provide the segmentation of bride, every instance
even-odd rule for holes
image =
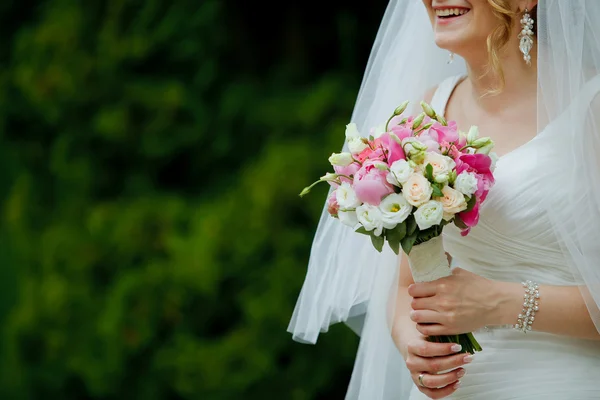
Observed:
[[[438,113],[466,128],[476,124],[483,135],[493,137],[498,157],[495,172],[496,183],[480,211],[480,222],[465,238],[450,224],[443,231],[444,246],[452,260],[453,276],[428,283],[414,283],[405,258],[373,250],[369,239],[329,217],[325,209],[313,243],[307,276],[289,328],[296,340],[311,343],[332,323],[344,321],[362,337],[347,397],[353,399],[417,399],[450,397],[456,399],[600,399],[600,161],[600,26],[600,0],[533,0],[398,0],[390,2],[377,37],[352,118],[364,133],[381,122],[402,101],[409,98],[415,104],[424,97]],[[472,331],[484,350],[471,356],[455,345],[429,342],[426,336],[455,334]],[[444,59],[457,57],[450,65]]]

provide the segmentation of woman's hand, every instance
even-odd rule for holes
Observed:
[[[413,297],[410,315],[411,320],[417,323],[417,330],[425,336],[452,335],[475,331],[487,325],[495,325],[501,318],[498,314],[503,298],[502,283],[490,280],[456,267],[451,276],[430,282],[411,284],[408,289],[408,294]]]
[[[449,396],[457,390],[460,384],[459,379],[465,374],[465,370],[459,367],[471,362],[473,356],[464,353],[456,354],[460,350],[460,346],[452,343],[435,343],[427,341],[425,337],[421,337],[414,339],[407,344],[407,350],[406,365],[417,388],[424,394],[432,399],[440,399]],[[441,373],[439,372],[451,370],[450,372]],[[422,375],[421,382],[418,378]]]

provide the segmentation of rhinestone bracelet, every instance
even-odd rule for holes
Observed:
[[[518,316],[518,322],[514,326],[515,329],[525,333],[531,330],[531,326],[535,319],[535,315],[539,308],[539,300],[540,296],[539,289],[539,285],[536,283],[529,280],[521,283],[525,289],[523,308],[522,312]]]

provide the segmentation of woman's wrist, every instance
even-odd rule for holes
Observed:
[[[514,325],[517,321],[517,317],[523,308],[524,290],[521,284],[517,283],[495,281],[494,290],[490,292],[492,297],[491,304],[493,304],[494,311],[490,313],[490,320],[487,325]]]

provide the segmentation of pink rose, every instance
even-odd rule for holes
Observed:
[[[327,210],[329,214],[333,217],[337,217],[338,216],[339,206],[337,202],[336,194],[336,190],[334,190],[328,199],[327,204]]]
[[[353,187],[357,197],[361,202],[370,204],[375,206],[379,205],[383,197],[394,192],[393,186],[387,182],[387,171],[383,171],[376,168],[377,161],[367,160],[356,174],[355,173]]]

